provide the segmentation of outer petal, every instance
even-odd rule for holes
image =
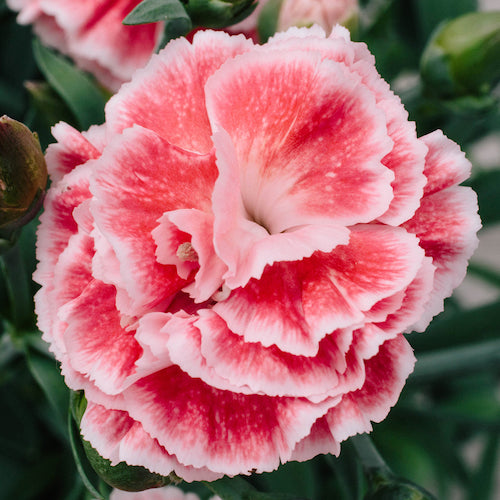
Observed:
[[[95,159],[99,157],[101,153],[101,148],[95,146],[89,139],[72,127],[64,122],[60,122],[52,128],[52,133],[58,142],[49,145],[46,154],[46,159],[49,172],[52,182],[56,182],[79,165],[84,163],[90,159]]]
[[[194,467],[206,466],[216,472],[223,472],[229,475],[248,473],[253,469],[259,472],[272,470],[279,466],[279,461],[287,461],[295,443],[307,435],[313,422],[327,411],[327,405],[313,404],[301,399],[281,398],[252,395],[244,395],[218,390],[188,376],[174,366],[141,380],[126,390],[124,394],[127,401],[127,410],[132,417],[142,423],[145,430],[181,462]]]
[[[436,192],[461,183],[470,176],[471,164],[467,159],[456,143],[446,137],[439,129],[422,137],[421,139],[428,147],[428,153],[425,159],[425,168],[424,173],[427,178],[427,182],[423,195],[428,196]]]
[[[141,354],[141,349],[134,337],[134,330],[124,330],[120,324],[120,317],[115,305],[116,290],[112,286],[102,284],[94,279],[79,297],[59,310],[60,318],[68,324],[64,335],[64,339],[68,352],[68,360],[74,369],[87,376],[102,390],[109,394],[116,394],[122,391],[128,384],[135,373],[135,363]]]
[[[461,283],[466,274],[467,262],[477,247],[478,241],[476,234],[481,226],[479,217],[477,213],[477,195],[469,187],[455,186],[423,198],[421,206],[413,218],[404,225],[408,231],[413,232],[420,238],[420,244],[428,256],[432,257],[433,263],[436,268],[434,289],[429,298],[425,311],[420,320],[413,325],[414,329],[422,331],[426,328],[432,317],[443,310],[443,299],[451,295],[452,291]]]
[[[402,335],[383,343],[377,355],[366,361],[366,381],[363,387],[357,391],[346,395],[339,404],[330,410],[326,416],[333,436],[340,442],[355,434],[370,431],[371,427],[370,421],[379,422],[385,418],[391,407],[395,405],[403,387],[406,379],[413,370],[415,360],[411,348],[406,340]]]
[[[37,232],[37,256],[39,263],[32,279],[43,286],[37,293],[35,299],[36,308],[38,316],[39,326],[49,342],[53,340],[52,329],[58,306],[53,299],[54,285],[54,269],[62,253],[68,245],[70,238],[78,232],[78,227],[73,215],[73,210],[90,197],[88,186],[88,172],[85,164],[69,174],[62,180],[51,187],[47,194],[45,201],[45,210],[40,219],[40,225]]]
[[[95,172],[91,188],[94,195],[91,207],[98,228],[111,245],[120,265],[121,279],[116,285],[124,289],[130,299],[129,303],[119,305],[122,311],[131,316],[136,316],[163,303],[182,286],[183,282],[177,275],[175,267],[159,264],[155,257],[156,246],[151,233],[163,213],[175,208],[210,207],[209,198],[216,173],[212,157],[190,154],[170,145],[154,133],[137,126],[126,131],[107,147],[101,158],[94,163]]]
[[[124,460],[130,465],[140,465],[156,473],[167,476],[173,471],[188,482],[195,480],[212,481],[222,476],[203,467],[198,469],[191,467],[186,467],[179,463],[175,456],[170,454],[154,439],[146,433],[140,423],[131,419],[126,412],[106,409],[105,407],[89,402],[81,422],[81,427],[83,438],[88,440],[101,455],[109,459],[115,465]]]
[[[391,184],[394,195],[389,208],[379,219],[386,224],[398,225],[407,220],[413,215],[418,206],[426,180],[423,172],[426,149],[425,144],[417,138],[414,124],[408,121],[408,115],[399,98],[393,94],[388,85],[376,71],[374,58],[364,43],[355,43],[350,41],[349,32],[341,26],[336,26],[328,39],[324,39],[324,33],[313,34],[306,29],[291,29],[270,39],[269,47],[278,50],[298,50],[320,54],[322,58],[342,63],[352,73],[360,77],[363,84],[369,88],[379,108],[384,111],[386,117],[387,131],[394,144],[393,149],[383,158],[382,163],[395,173],[395,177]]]
[[[434,316],[443,310],[443,299],[451,295],[453,289],[459,285],[465,276],[468,259],[471,257],[478,244],[477,233],[481,226],[478,210],[476,194],[468,187],[455,186],[467,177],[470,171],[470,165],[457,145],[443,135],[439,130],[422,138],[429,148],[426,160],[425,173],[429,180],[419,209],[413,218],[404,225],[408,231],[415,233],[420,239],[420,243],[426,254],[431,257],[436,268],[434,289],[431,294],[424,314],[412,327],[419,331],[423,331]]]
[[[137,73],[132,81],[124,86],[119,93],[110,100],[106,108],[107,122],[113,131],[118,132],[137,123],[156,132],[170,142],[184,149],[204,153],[210,152],[213,146],[210,137],[212,132],[205,109],[204,85],[209,76],[226,60],[253,47],[253,43],[243,37],[229,37],[226,33],[209,31],[196,33],[192,46],[183,38],[172,41],[159,55],[153,56],[149,64]]]

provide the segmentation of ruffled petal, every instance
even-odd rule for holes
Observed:
[[[99,157],[102,150],[98,148],[81,133],[66,123],[60,122],[52,128],[52,133],[58,142],[49,145],[46,152],[46,160],[49,174],[53,183],[58,181],[66,174],[73,170],[75,167],[84,163],[90,159],[95,159]]]
[[[377,354],[365,362],[366,375],[365,384],[361,389],[345,395],[340,403],[331,409],[325,417],[330,427],[331,433],[336,441],[341,442],[351,436],[359,433],[370,432],[372,428],[370,422],[379,422],[385,418],[391,407],[395,405],[408,375],[412,372],[415,361],[411,348],[406,340],[402,335],[398,336],[383,343]]]
[[[477,196],[471,188],[459,186],[454,186],[437,192],[422,199],[421,206],[412,219],[404,224],[407,230],[414,233],[419,237],[421,246],[427,255],[431,257],[436,268],[435,274],[434,287],[422,316],[412,327],[418,331],[423,331],[434,316],[443,310],[443,300],[451,295],[452,291],[460,284],[465,276],[468,261],[477,247],[478,241],[476,234],[481,226],[477,204]]]
[[[94,174],[91,187],[93,194],[91,209],[98,228],[110,244],[119,263],[120,271],[120,281],[114,284],[125,291],[129,299],[128,303],[119,303],[120,310],[131,316],[137,316],[155,307],[161,307],[170,296],[181,288],[184,282],[177,274],[175,267],[162,265],[156,259],[156,245],[151,233],[163,213],[176,208],[210,207],[210,194],[216,173],[212,157],[187,153],[169,144],[153,132],[137,126],[127,130],[106,148],[101,158],[93,164]]]
[[[236,156],[231,140],[227,133],[221,130],[214,135],[220,175],[215,187],[213,196],[214,224],[214,244],[216,253],[228,268],[223,276],[225,284],[230,288],[244,287],[250,278],[260,278],[266,266],[278,262],[300,260],[311,255],[316,251],[329,252],[338,245],[347,243],[349,232],[346,228],[333,224],[315,224],[298,225],[275,233],[262,222],[251,220],[241,198],[241,189]],[[238,241],[239,245],[234,245],[234,241]]]
[[[87,287],[79,297],[60,309],[59,315],[68,325],[64,334],[64,340],[68,353],[68,357],[73,368],[86,376],[95,383],[98,388],[111,395],[121,392],[131,381],[136,372],[135,363],[141,354],[141,349],[134,336],[135,330],[122,328],[120,323],[121,317],[115,306],[116,291],[114,287],[94,280]]]
[[[139,465],[147,468],[153,472],[166,476],[173,472],[187,481],[212,481],[221,477],[221,474],[217,474],[204,467],[197,469],[181,465],[176,457],[170,454],[154,439],[145,432],[141,424],[133,419],[124,411],[114,410],[89,402],[81,422],[81,429],[83,438],[91,442],[93,447],[104,457],[110,460],[113,466],[123,461],[130,465]]]
[[[242,203],[248,219],[262,225],[272,234],[304,224],[321,223],[344,225],[373,220],[386,210],[393,196],[390,184],[394,175],[379,162],[390,151],[392,144],[386,133],[385,116],[376,106],[371,92],[360,82],[360,78],[345,71],[344,66],[312,54],[261,49],[246,53],[227,61],[206,83],[207,107],[212,126],[216,132],[222,129],[229,134],[236,155],[217,161],[221,174],[216,184],[224,184],[228,168],[238,169]],[[231,167],[223,167],[224,159]],[[215,212],[216,218],[225,214]]]
[[[106,106],[107,123],[114,132],[118,132],[137,123],[156,132],[171,143],[184,149],[206,154],[212,150],[211,129],[205,109],[205,95],[204,88],[206,80],[225,60],[253,48],[253,43],[243,37],[230,37],[225,33],[208,31],[196,33],[192,46],[183,37],[173,41],[158,55],[154,55],[148,65],[143,69],[139,70],[132,81],[124,85],[119,94],[115,95]]]
[[[460,184],[470,176],[471,164],[467,159],[457,144],[446,137],[441,130],[437,130],[422,137],[421,140],[428,146],[428,153],[425,159],[425,168],[424,172],[427,179],[427,183],[423,194],[427,196],[452,186]]]
[[[280,462],[288,460],[296,442],[308,434],[314,421],[327,411],[327,404],[314,404],[302,399],[268,397],[256,395],[244,395],[216,389],[188,376],[174,366],[139,381],[125,391],[127,410],[132,418],[141,422],[145,430],[181,462],[194,467],[206,466],[211,470],[232,475],[243,473],[249,474],[252,469],[258,472],[274,470]]]

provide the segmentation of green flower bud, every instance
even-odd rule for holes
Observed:
[[[500,82],[500,12],[474,12],[459,17],[438,27],[426,48],[421,59],[421,73],[424,81],[431,92],[441,97],[453,97],[467,95],[483,95],[488,93],[496,83]]]
[[[179,483],[182,480],[173,473],[168,476],[162,476],[152,472],[146,468],[141,466],[134,466],[121,462],[115,465],[111,465],[111,461],[102,457],[92,446],[88,441],[82,439],[83,448],[86,456],[90,464],[99,477],[107,483],[115,488],[126,491],[139,491],[166,486],[166,485]],[[71,393],[70,404],[73,417],[79,427],[87,406],[87,402],[85,397],[83,391]]]
[[[387,469],[375,468],[367,471],[367,476],[370,487],[369,492],[365,495],[364,500],[435,500],[434,496],[419,486],[403,478],[399,478]]]
[[[257,5],[257,0],[181,0],[194,26],[218,29],[226,27],[237,23],[244,19],[253,12]]]
[[[47,182],[47,171],[44,156],[37,136],[33,133],[23,124],[4,115],[0,120],[0,238],[10,239],[17,229],[21,227],[35,217],[41,207]]]

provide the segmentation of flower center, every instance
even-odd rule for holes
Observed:
[[[184,262],[188,261],[189,262],[198,262],[198,256],[191,243],[190,242],[186,242],[179,245],[176,254],[179,259]]]

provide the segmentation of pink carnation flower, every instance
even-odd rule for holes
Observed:
[[[181,38],[172,42],[107,103],[105,124],[80,133],[62,122],[52,130],[58,142],[48,148],[47,159],[52,178],[38,235],[39,265],[34,278],[43,286],[35,298],[40,327],[62,367],[68,386],[85,392],[89,404],[81,423],[83,436],[112,463],[123,461],[165,475],[173,471],[188,481],[274,470],[288,460],[306,460],[320,453],[339,454],[341,442],[353,434],[371,431],[371,421],[381,421],[396,402],[415,359],[402,331],[423,330],[462,279],[480,227],[475,192],[457,185],[469,176],[470,165],[458,146],[438,131],[418,139],[402,105],[376,71],[373,58],[364,44],[350,42],[347,31],[337,27],[328,39],[318,26],[310,29],[291,28],[260,47],[242,36],[210,31],[196,33],[192,44]]]
[[[162,488],[145,490],[140,492],[130,492],[118,490],[116,489],[111,492],[110,496],[110,500],[200,500],[198,495],[194,493],[185,493],[179,488],[172,486],[168,486]],[[209,500],[220,500],[219,496],[214,496]]]
[[[107,0],[7,0],[7,5],[15,11],[19,11],[18,22],[22,24],[33,24],[34,30],[43,42],[72,57],[81,68],[90,72],[103,84],[113,90],[117,90],[122,83],[129,80],[136,69],[146,64],[160,39],[163,27],[162,23],[133,26],[126,26],[121,23],[126,16],[141,0],[119,0],[111,2]]]

